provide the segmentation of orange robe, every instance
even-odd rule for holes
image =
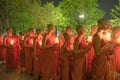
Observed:
[[[3,45],[3,40],[0,40],[0,61],[6,60],[6,50]]]
[[[66,48],[70,47],[70,44],[68,40],[67,44],[66,43],[61,55],[62,55],[61,57],[61,72],[60,73],[61,73],[61,80],[70,80],[70,56],[68,56],[72,52]],[[63,55],[62,54],[63,54]],[[66,55],[67,55],[67,56]]]
[[[113,60],[113,59],[112,55],[108,54],[110,53],[110,49],[107,50],[99,55],[95,55],[95,56],[92,63],[91,74],[91,80],[99,80],[97,79],[102,80],[115,80],[115,71],[113,63],[114,65]],[[101,45],[102,43],[101,47],[105,45],[105,42],[103,41],[101,41]]]
[[[92,61],[94,57],[95,53],[94,55],[94,48],[93,47],[89,50],[91,51],[88,51],[87,55],[86,53],[86,72],[87,76],[86,79],[89,80],[90,78],[91,67]]]
[[[115,67],[117,72],[120,73],[120,47],[116,47],[115,50]]]
[[[36,49],[38,61],[36,58],[36,56],[34,56],[34,60],[33,65],[34,63],[33,68],[33,72],[34,76],[42,76],[42,60],[43,54],[43,50],[40,44],[39,43],[38,41],[36,44]],[[41,40],[41,42],[42,42],[42,41]]]
[[[43,67],[42,68],[43,80],[48,80],[52,78],[54,80],[56,80],[58,77],[58,59],[57,52],[56,48],[50,47],[51,48],[46,48],[44,49],[43,58],[43,66],[42,64]],[[55,43],[55,35],[53,35],[50,37],[51,38],[47,40],[46,45],[51,45]]]
[[[86,58],[85,53],[83,54],[75,54],[74,57],[73,66],[72,79],[75,80],[85,80],[86,76]],[[87,48],[87,44],[85,39],[84,38],[81,42],[80,44],[79,42],[79,48],[80,50],[85,49]]]
[[[25,47],[25,62],[26,70],[28,74],[32,74],[33,72],[33,58],[34,48],[32,48],[33,44],[34,37],[30,37],[26,42],[27,46],[28,45],[32,47]],[[32,44],[31,42],[32,40]]]
[[[6,47],[6,68],[9,69],[14,69],[18,67],[18,62],[19,58],[20,50],[19,40],[17,36],[9,36],[11,37],[7,37],[6,42],[7,45],[10,45],[10,40],[13,39],[14,39],[14,43],[13,47]]]

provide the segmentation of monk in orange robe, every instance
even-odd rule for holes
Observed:
[[[75,40],[74,45],[74,50],[73,51],[74,55],[73,53],[74,56],[73,63],[74,61],[73,66],[72,79],[75,80],[85,80],[86,76],[86,58],[85,54],[92,48],[90,47],[89,47],[85,38],[85,34],[86,32],[83,26],[78,26],[76,30],[77,30],[78,35]]]
[[[0,34],[0,61],[1,63],[5,63],[6,57],[6,49],[4,47],[4,43],[3,45],[4,38],[3,34]]]
[[[43,67],[42,68],[43,80],[50,80],[50,79],[54,80],[58,79],[58,63],[57,52],[56,48],[58,44],[59,43],[55,43],[56,35],[55,37],[53,25],[49,24],[47,28],[47,30],[48,32],[44,35],[42,45],[44,53],[43,54]]]
[[[7,35],[4,40],[4,44],[6,48],[6,69],[9,70],[13,70],[17,68],[18,66],[19,55],[20,51],[19,38],[17,36],[13,36],[12,34],[12,30],[10,27],[7,31],[8,34]]]
[[[25,54],[24,41],[24,37],[25,37],[23,33],[20,33],[19,35],[19,39],[21,48],[20,55],[20,59],[19,60],[21,69],[21,73],[23,73],[25,69]]]
[[[26,37],[24,42],[25,50],[25,58],[26,70],[28,74],[33,74],[33,58],[34,50],[33,46],[34,38],[34,32],[32,28],[30,28],[29,31],[29,36]]]
[[[91,70],[91,80],[99,80],[97,79],[102,80],[115,80],[115,73],[113,64],[111,59],[110,56],[111,54],[113,53],[110,53],[114,51],[110,51],[109,48],[113,47],[113,44],[108,42],[106,44],[106,42],[100,34],[103,29],[103,31],[105,30],[109,30],[109,29],[111,26],[109,20],[105,19],[100,19],[98,22],[98,29],[94,36],[93,37],[93,45],[95,53],[95,57],[93,58]]]
[[[69,35],[66,33],[63,34],[65,42],[63,44],[61,48],[60,54],[61,58],[60,61],[61,59],[61,70],[60,68],[61,72],[60,70],[61,76],[61,80],[70,80],[70,56],[72,52],[73,46],[72,48],[73,44],[71,44]]]
[[[116,71],[116,72],[120,73],[120,28],[118,27],[114,27],[113,30],[113,35],[112,40],[114,44],[116,44],[118,45],[114,47],[115,55],[115,61],[114,59],[115,65],[114,63]]]
[[[86,65],[87,79],[91,78],[90,77],[91,65],[94,55],[94,50],[93,46],[92,46],[90,51],[89,51],[87,55],[86,53]],[[97,30],[97,28],[94,24],[92,27],[91,25],[91,30],[90,35],[89,35],[87,40],[88,42],[88,44],[92,45],[92,40],[93,37]]]
[[[36,33],[36,37],[34,41],[34,51],[33,64],[33,74],[36,80],[37,78],[38,80],[39,76],[42,77],[42,57],[43,53],[42,46],[42,35],[41,31]]]

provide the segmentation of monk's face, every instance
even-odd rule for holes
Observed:
[[[6,32],[10,35],[12,35],[12,29],[10,29]]]
[[[91,30],[92,33],[96,33],[97,31],[97,27],[96,26],[92,26],[91,29]]]
[[[72,35],[72,29],[70,28],[69,27],[66,31],[66,32],[68,35]]]

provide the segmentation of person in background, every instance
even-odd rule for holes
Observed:
[[[0,64],[5,63],[6,59],[6,50],[3,43],[4,39],[4,35],[0,33]]]

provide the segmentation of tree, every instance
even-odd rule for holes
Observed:
[[[120,0],[119,0],[119,4],[115,6],[115,8],[111,10],[111,14],[110,12],[112,18],[113,18],[112,22],[114,26],[120,26]]]
[[[87,24],[85,25],[91,24],[95,24],[96,20],[97,20],[103,17],[104,16],[104,12],[98,9],[98,5],[97,0],[62,0],[62,1],[59,5],[59,6],[62,10],[62,13],[65,18],[67,18],[68,21],[70,25],[74,26],[82,24]],[[84,14],[85,18],[83,19],[79,17],[81,15]]]
[[[50,2],[45,4],[40,8],[39,18],[40,16],[40,26],[44,27],[43,28],[47,26],[47,24],[53,24],[55,26],[64,26],[65,25],[65,21],[66,21],[64,17],[63,17],[61,13],[61,9],[59,7],[55,7],[53,3],[54,2]]]

